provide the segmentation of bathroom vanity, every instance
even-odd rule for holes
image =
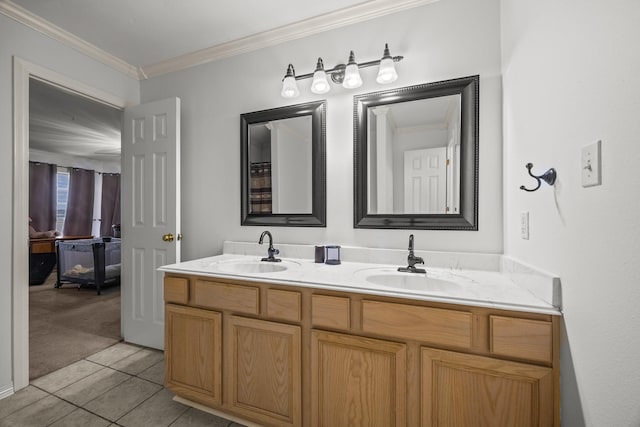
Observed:
[[[427,276],[394,272],[394,267],[352,262],[329,266],[302,259],[286,259],[281,263],[262,263],[259,257],[223,255],[160,268],[164,271],[165,327],[165,383],[177,396],[237,417],[267,426],[492,426],[559,426],[559,309],[535,298],[499,273],[450,271],[427,268]],[[488,300],[482,295],[497,295]]]

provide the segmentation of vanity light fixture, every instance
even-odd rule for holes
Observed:
[[[287,98],[293,98],[298,97],[300,93],[296,83],[295,73],[293,65],[289,64],[286,74],[283,80],[283,84],[281,94],[282,97]]]
[[[355,56],[353,51],[351,51],[348,62],[345,69],[343,81],[343,87],[349,89],[353,89],[361,86],[363,82],[359,72],[359,68],[357,63],[355,61]]]
[[[379,69],[376,81],[380,84],[388,84],[393,82],[399,77],[395,68],[395,63],[402,60],[404,56],[391,56],[388,45],[386,43],[383,56],[380,60],[371,61],[358,64],[355,60],[355,54],[351,50],[347,64],[339,64],[330,70],[325,70],[322,58],[318,58],[315,72],[296,76],[293,65],[289,64],[285,75],[283,81],[281,96],[285,98],[295,98],[300,94],[296,81],[304,79],[313,78],[311,86],[311,92],[315,94],[323,94],[328,92],[332,88],[327,77],[329,75],[334,83],[339,84],[348,89],[353,89],[361,86],[363,82],[359,72],[360,68],[364,68],[379,65]]]
[[[311,91],[316,94],[322,94],[327,93],[330,89],[330,85],[328,81],[326,71],[325,73],[323,62],[321,58],[318,58],[316,69],[313,75],[313,80],[311,86]]]

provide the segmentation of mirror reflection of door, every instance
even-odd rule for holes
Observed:
[[[441,213],[446,210],[446,184],[447,154],[445,146],[431,149],[409,150],[404,152],[404,213],[430,214]]]
[[[369,109],[368,150],[368,214],[442,214],[459,212],[460,180],[461,95],[450,95],[373,107]]]
[[[285,213],[290,214],[308,214],[312,212],[312,142],[311,138],[312,116],[303,116],[249,125],[250,213],[255,214]]]

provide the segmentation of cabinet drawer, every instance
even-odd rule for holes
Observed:
[[[220,309],[240,313],[251,314],[255,315],[259,314],[259,289],[255,287],[225,284],[211,281],[197,280],[194,282],[192,303],[197,306]]]
[[[394,337],[462,348],[470,348],[472,336],[472,317],[471,313],[461,311],[441,309],[392,303],[364,300],[362,304],[362,323],[364,332],[386,335]]]
[[[542,362],[551,363],[553,359],[552,348],[552,323],[547,321],[532,320],[490,315],[490,349],[491,353],[504,356],[508,356]]]
[[[301,318],[301,294],[298,292],[274,289],[267,289],[267,316],[271,318],[285,320],[295,322],[300,322]]]
[[[55,253],[55,246],[54,242],[32,242],[31,245],[31,253]]]
[[[312,295],[312,322],[314,327],[324,327],[342,329],[347,331],[350,327],[350,300],[346,297],[338,297],[322,295]]]
[[[188,288],[188,279],[184,278],[166,277],[164,281],[164,301],[181,304],[187,304],[189,295]]]

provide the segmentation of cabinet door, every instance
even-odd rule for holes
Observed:
[[[301,426],[301,327],[234,316],[230,316],[229,320],[225,345],[230,366],[224,370],[229,369],[232,377],[226,388],[234,411],[250,419],[257,420],[268,425],[289,426]]]
[[[169,304],[165,305],[165,385],[178,395],[208,405],[219,405],[221,401],[221,314],[216,312]]]
[[[484,357],[432,349],[422,347],[422,427],[464,427],[468,426],[481,427],[545,427],[553,425],[553,378],[552,369],[520,363],[511,362]]]
[[[342,334],[313,330],[312,335],[311,375],[312,385],[312,426],[317,427],[350,426],[388,427],[406,425],[406,345],[397,343]]]

